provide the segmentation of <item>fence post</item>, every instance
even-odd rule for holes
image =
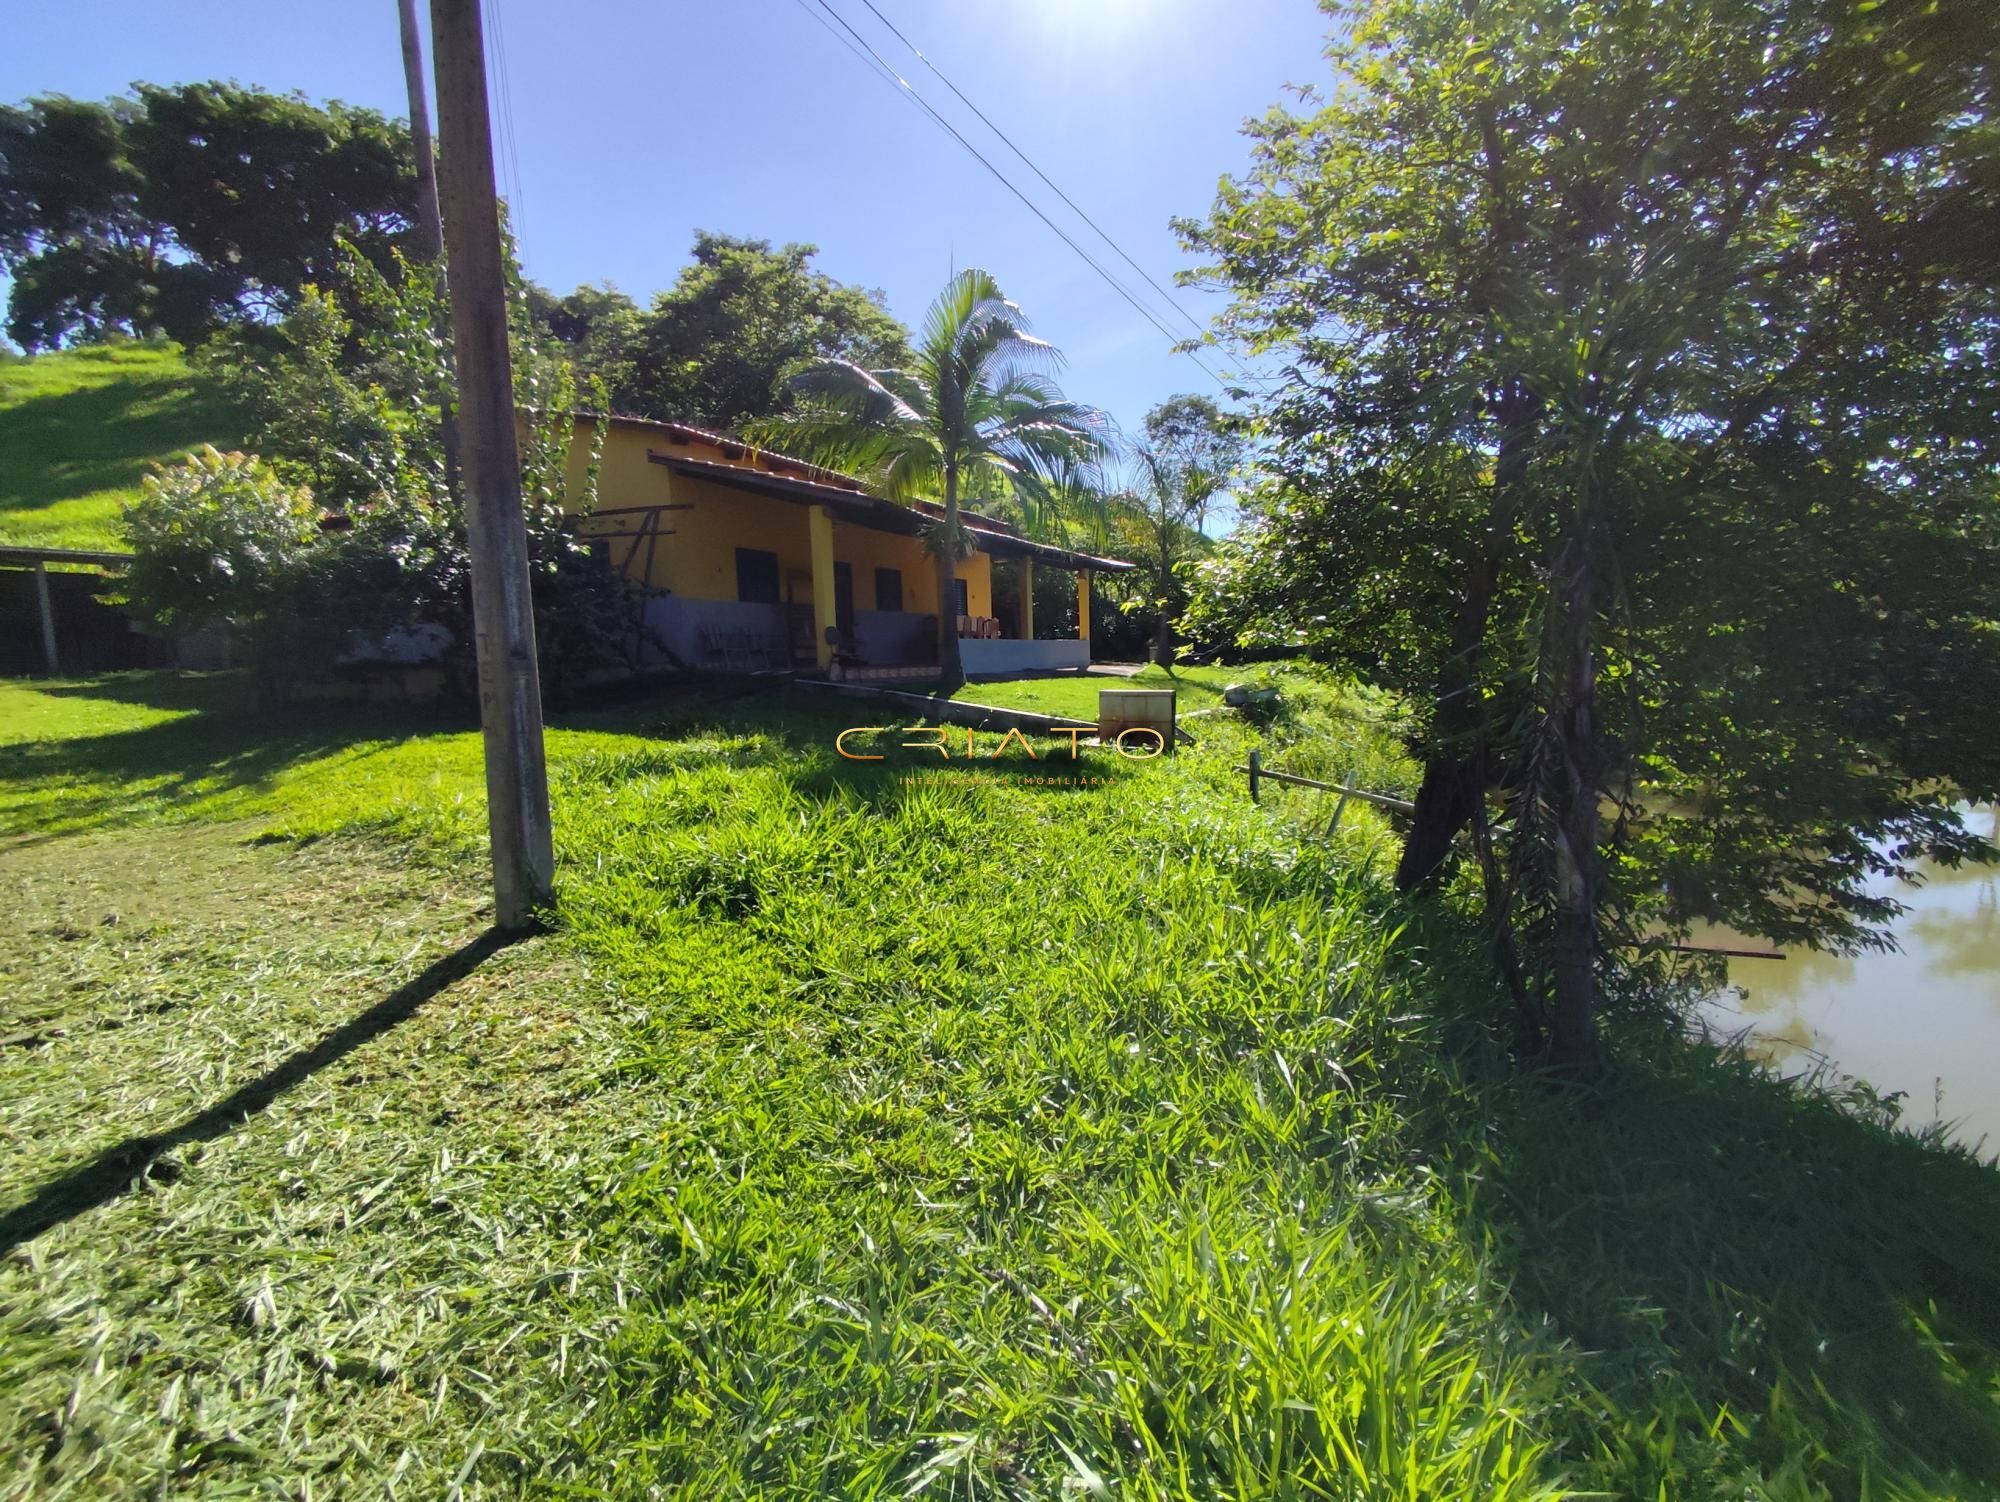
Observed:
[[[1356,790],[1358,773],[1351,770],[1347,775],[1326,831],[1329,836],[1338,828],[1351,795]]]
[[[1261,768],[1260,750],[1252,749],[1248,755],[1248,781],[1249,795],[1253,803],[1259,802],[1259,784]]]
[[[48,676],[59,677],[61,673],[55,617],[46,566],[44,560],[38,559],[32,564]]]

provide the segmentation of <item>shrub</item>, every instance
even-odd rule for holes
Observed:
[[[286,605],[286,592],[319,535],[318,508],[309,489],[284,482],[259,456],[204,446],[176,465],[158,466],[143,480],[141,497],[124,511],[121,527],[134,555],[124,583],[127,599],[137,613],[161,624],[176,627],[222,626],[250,632]]]
[[[276,326],[220,337],[201,358],[251,414],[260,445],[285,476],[308,484],[349,526],[315,551],[291,590],[282,650],[294,663],[329,665],[399,627],[441,626],[453,639],[443,663],[457,684],[469,693],[473,667],[469,545],[441,417],[456,404],[447,303],[432,270],[396,258],[386,273],[346,246],[339,294],[308,285],[295,309]],[[555,692],[583,687],[595,669],[629,664],[639,625],[631,587],[577,539],[565,515],[565,500],[582,512],[594,506],[602,428],[594,429],[578,485],[569,476],[574,413],[582,404],[571,366],[525,319],[525,302],[515,298],[512,339],[524,505],[542,677]],[[601,410],[607,399],[596,387],[590,402]]]

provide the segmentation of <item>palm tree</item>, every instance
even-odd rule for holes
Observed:
[[[1038,506],[1056,477],[1094,466],[1103,450],[1104,421],[1098,412],[1065,399],[1048,374],[1060,364],[1054,347],[1028,333],[1025,319],[986,271],[968,270],[956,275],[927,311],[910,369],[870,371],[838,358],[821,360],[799,371],[787,385],[798,401],[793,411],[759,426],[757,433],[775,446],[869,482],[883,496],[906,504],[935,497],[942,500],[943,521],[929,532],[939,585],[938,664],[946,693],[964,683],[954,612],[956,563],[970,551],[959,517],[960,493],[998,480]]]

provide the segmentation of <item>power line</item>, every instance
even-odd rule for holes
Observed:
[[[872,58],[844,33],[836,28],[826,17],[813,7],[812,0],[795,0],[801,10],[860,61],[871,73],[887,82],[893,88],[897,87],[897,81],[894,74],[880,63],[880,59]]]
[[[525,194],[519,158],[501,0],[492,0],[490,15],[493,52],[503,170],[511,185],[508,201],[509,227],[518,248],[525,227]]]
[[[968,109],[996,136],[1108,246],[1162,298],[1165,304],[1190,325],[1198,336],[1205,337],[1209,331],[1181,306],[1171,293],[1160,283],[1052,179],[876,6],[873,0],[861,0],[867,9]]]
[[[908,80],[902,77],[848,21],[825,0],[812,0],[869,54],[900,90],[1033,213],[1155,329],[1226,392],[1231,386],[1190,350],[1179,348],[1180,338],[1029,197],[923,97]]]

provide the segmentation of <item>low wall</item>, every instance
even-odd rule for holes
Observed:
[[[673,655],[692,670],[716,669],[724,665],[703,645],[703,631],[750,632],[788,652],[791,637],[787,607],[666,595],[649,600],[646,606],[646,623]],[[858,664],[867,668],[928,665],[936,661],[935,616],[914,613],[856,610],[852,621]],[[1088,668],[1090,660],[1089,642],[1074,640],[1023,640],[964,638],[959,641],[962,669],[970,676],[994,676]],[[759,666],[788,666],[787,656]]]
[[[854,637],[860,665],[871,667],[915,666],[935,663],[937,622],[933,615],[857,609],[854,614]]]
[[[1090,661],[1089,642],[1079,640],[1019,640],[967,638],[959,642],[962,666],[968,676],[1001,675],[1045,671],[1088,668]]]
[[[784,605],[694,599],[676,595],[665,595],[648,600],[645,609],[646,624],[670,653],[688,668],[696,670],[715,670],[725,665],[708,651],[702,637],[704,628],[728,632],[750,632],[772,648],[772,660],[755,665],[769,667],[789,665],[789,623]],[[650,659],[659,653],[659,645],[648,643],[644,656]]]

